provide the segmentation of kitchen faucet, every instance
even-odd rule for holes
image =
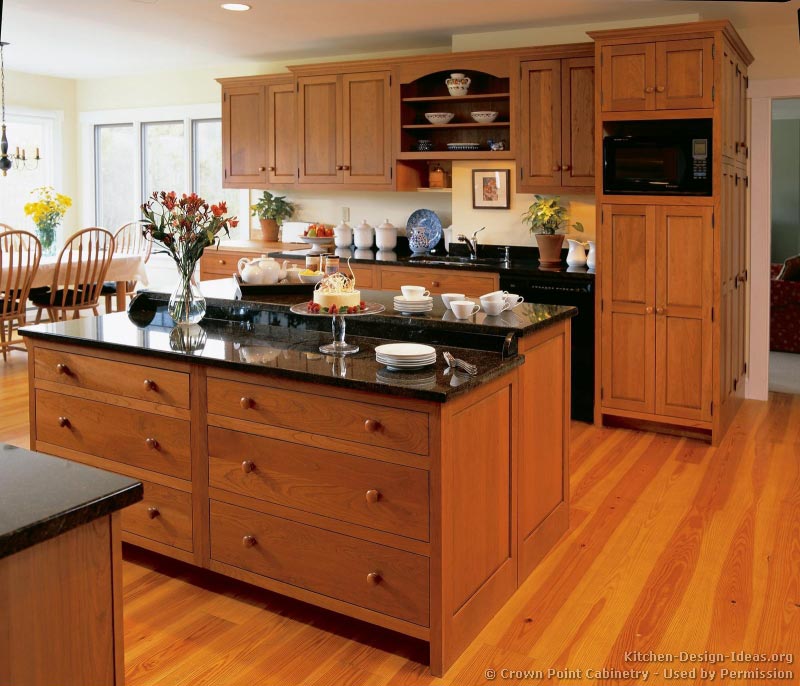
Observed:
[[[469,252],[470,259],[473,260],[477,259],[478,255],[478,243],[477,234],[486,229],[485,226],[473,232],[471,240],[467,238],[464,234],[458,234],[458,241],[465,243]]]

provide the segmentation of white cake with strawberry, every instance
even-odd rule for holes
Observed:
[[[360,291],[355,288],[355,275],[349,277],[341,272],[325,276],[317,285],[313,295],[313,299],[308,305],[308,311],[315,313],[338,314],[353,314],[365,309],[365,304],[361,299]]]

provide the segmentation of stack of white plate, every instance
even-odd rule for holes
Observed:
[[[425,296],[421,298],[413,299],[409,299],[402,295],[394,296],[394,309],[399,312],[412,314],[430,312],[433,308],[433,298],[430,296]]]
[[[423,368],[436,363],[436,348],[426,345],[411,343],[392,343],[376,347],[376,359],[378,363],[385,365],[389,369],[395,371],[409,371]]]

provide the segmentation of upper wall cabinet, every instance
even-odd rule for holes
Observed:
[[[222,87],[222,144],[223,166],[223,187],[230,188],[263,186],[267,181],[265,107],[265,87],[259,84]]]
[[[712,109],[714,100],[713,38],[684,39],[603,46],[600,53],[601,65],[601,108],[604,112],[691,109]]]
[[[392,181],[391,126],[391,75],[389,71],[298,76],[298,179],[301,184],[341,184],[352,186],[391,188]]]
[[[521,62],[520,107],[520,152],[516,155],[519,165],[519,178],[517,188],[519,192],[534,192],[556,188],[594,188],[594,60],[591,56],[565,59],[533,60]]]
[[[291,186],[297,181],[295,117],[296,99],[294,80],[291,76],[222,80],[222,130],[223,188],[258,188]]]

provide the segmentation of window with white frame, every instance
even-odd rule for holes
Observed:
[[[29,157],[35,156],[35,149],[39,147],[41,159],[38,164],[30,162],[27,168],[11,169],[5,177],[0,176],[0,222],[20,230],[34,231],[35,227],[30,217],[24,215],[24,205],[31,200],[30,191],[41,186],[60,186],[60,180],[55,171],[60,169],[61,141],[57,136],[60,131],[61,114],[57,112],[47,112],[31,110],[17,110],[9,108],[6,115],[7,133],[11,153],[15,153],[17,148],[24,149]],[[60,187],[56,191],[64,192]],[[58,235],[57,242],[62,238]]]
[[[86,113],[83,118],[85,123],[92,128],[93,135],[85,137],[93,141],[93,199],[94,217],[90,220],[113,231],[123,224],[141,217],[139,205],[155,191],[196,192],[213,204],[225,199],[230,214],[238,216],[241,221],[239,232],[246,234],[248,203],[248,192],[222,189],[221,122],[218,105],[189,107],[182,111],[178,108],[168,108],[100,113]]]

